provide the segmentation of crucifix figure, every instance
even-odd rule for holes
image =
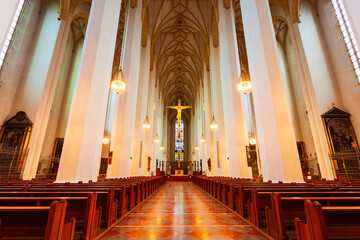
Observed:
[[[180,134],[181,118],[181,113],[183,109],[193,108],[190,106],[181,106],[181,101],[182,100],[178,99],[178,105],[176,106],[167,106],[167,108],[173,109],[177,110],[177,115],[176,117],[178,121],[178,130],[179,128],[178,134],[178,138],[180,138]]]

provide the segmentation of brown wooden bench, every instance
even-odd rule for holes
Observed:
[[[360,206],[360,197],[293,197],[282,197],[280,194],[274,193],[271,196],[271,207],[265,207],[267,228],[268,234],[276,239],[280,239],[295,238],[295,229],[294,220],[296,217],[305,218],[304,201],[309,200],[321,202],[325,206]]]
[[[299,218],[295,218],[296,235],[298,240],[316,240],[339,239],[360,239],[360,206],[349,206],[327,207],[323,207],[318,201],[312,202],[307,199],[304,203],[305,214],[306,218],[306,223],[303,223]]]
[[[265,206],[271,206],[271,194],[275,191],[269,192],[260,192],[256,189],[251,189],[251,200],[248,200],[248,211],[249,221],[258,227],[266,227],[265,210]],[[310,189],[306,191],[300,191],[276,192],[283,197],[349,197],[353,196],[356,197],[360,197],[360,192],[352,191],[318,191]]]
[[[14,239],[19,239],[32,237],[32,239],[36,239],[36,238],[48,240],[58,239],[67,240],[73,240],[75,225],[76,219],[72,218],[65,224],[65,216],[67,204],[65,199],[60,201],[61,202],[55,201],[49,206],[0,206],[0,216],[1,220],[0,231],[0,235],[1,239],[11,237]]]

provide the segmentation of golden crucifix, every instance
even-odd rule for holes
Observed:
[[[183,109],[193,108],[190,106],[181,106],[181,101],[182,100],[178,99],[178,105],[176,106],[167,106],[167,108],[173,109],[177,110],[177,115],[176,117],[178,121],[178,138],[180,138],[180,134],[181,118],[181,113]]]

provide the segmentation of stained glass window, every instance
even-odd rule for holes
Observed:
[[[179,127],[178,120],[176,120],[175,125],[175,161],[183,161],[184,159],[184,125],[183,120],[181,120],[180,125],[180,130]]]
[[[25,2],[25,0],[19,0],[19,2],[12,21],[7,35],[3,46],[2,47],[0,54],[0,71],[2,70],[4,62],[5,62],[5,58],[8,52],[15,30],[16,27],[21,14],[22,13]]]

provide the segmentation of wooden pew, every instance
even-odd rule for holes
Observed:
[[[139,178],[107,179],[100,182],[78,183],[64,183],[66,184],[37,181],[25,181],[13,182],[4,184],[0,183],[0,197],[17,197],[15,198],[27,197],[40,198],[38,197],[49,198],[51,197],[56,198],[67,197],[69,200],[75,197],[81,198],[90,193],[96,195],[96,201],[88,204],[82,204],[87,208],[96,209],[93,211],[88,211],[85,217],[77,215],[81,223],[84,222],[84,232],[81,237],[83,239],[94,239],[100,232],[100,221],[106,229],[116,222],[117,218],[122,216],[139,204],[165,182],[165,177],[137,177]],[[37,205],[42,204],[46,206],[45,199],[38,199]],[[102,209],[105,209],[102,219],[101,218]],[[31,205],[36,204],[33,202],[26,205]],[[86,217],[89,221],[83,221]],[[17,202],[22,201],[18,198]],[[72,214],[76,216],[73,210]]]
[[[65,223],[65,216],[67,204],[65,199],[60,201],[61,202],[55,201],[49,206],[0,206],[0,216],[1,220],[0,233],[0,238],[9,237],[17,239],[29,238],[30,237],[48,240],[58,239],[67,240],[72,240],[74,235],[75,223],[76,222],[74,218],[70,219],[69,222]]]
[[[306,218],[306,223],[303,223],[299,218],[295,218],[296,235],[298,240],[316,240],[339,239],[343,239],[347,238],[352,239],[359,239],[360,233],[360,206],[350,206],[328,207],[323,207],[318,201],[312,202],[308,199],[304,203],[305,214]]]
[[[249,219],[251,223],[258,227],[265,227],[266,220],[265,217],[265,206],[271,206],[271,194],[276,191],[269,192],[271,191],[260,192],[256,189],[251,189],[251,200],[248,200],[248,213]],[[305,191],[297,191],[294,189],[296,191],[278,191],[277,193],[283,197],[349,197],[353,196],[356,197],[360,197],[360,192],[352,191],[317,191],[314,189],[309,189]]]
[[[305,215],[304,204],[303,206],[305,200],[314,200],[320,202],[326,206],[360,206],[360,197],[293,197],[283,197],[277,193],[271,193],[271,207],[266,207],[265,211],[266,215],[266,219],[267,227],[268,234],[276,239],[288,239],[289,237],[294,238],[295,236],[295,230],[294,219],[297,217],[304,218],[306,214]]]

